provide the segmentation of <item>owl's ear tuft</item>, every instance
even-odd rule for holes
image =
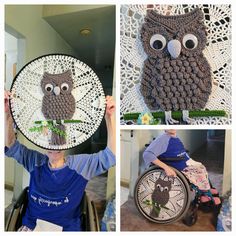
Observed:
[[[204,13],[202,12],[203,11],[198,8],[198,7],[196,8],[197,18],[198,20],[203,21],[204,19]]]
[[[48,72],[44,72],[43,77],[45,76],[49,76],[50,74]]]
[[[63,73],[70,76],[71,76],[72,72],[71,74],[71,70],[68,70]]]
[[[146,14],[145,21],[146,21],[151,18],[152,15],[154,14],[154,10],[148,9]]]
[[[152,27],[156,26],[157,22],[157,19],[156,19],[159,15],[153,10],[149,10],[151,9],[147,10],[146,17],[145,15],[144,21],[149,25],[147,26]]]

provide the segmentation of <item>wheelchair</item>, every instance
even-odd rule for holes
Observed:
[[[88,196],[85,192],[81,201],[81,215],[80,220],[81,218],[81,224],[83,231],[100,231],[100,227],[96,208],[94,202],[90,200]],[[26,187],[22,192],[14,204],[10,214],[7,220],[5,228],[5,231],[16,231],[21,227],[22,223],[22,219],[26,211],[28,200],[28,187]]]
[[[134,190],[134,201],[136,206],[138,210],[144,217],[150,221],[160,224],[168,224],[173,223],[182,219],[183,223],[188,226],[190,226],[196,223],[198,217],[197,212],[198,208],[201,207],[200,197],[203,195],[203,192],[199,190],[196,186],[190,183],[183,173],[174,168],[173,168],[177,175],[176,177],[168,177],[165,173],[165,171],[156,165],[153,165],[147,170],[137,179]],[[162,161],[166,162],[174,161],[182,159],[182,157],[171,157],[169,158],[158,158]],[[147,147],[148,143],[144,146]]]
[[[136,183],[134,191],[134,197],[135,203],[140,213],[147,219],[153,222],[161,224],[166,224],[175,222],[183,218],[187,213],[190,207],[193,198],[191,193],[192,191],[188,182],[186,178],[182,173],[175,169],[174,169],[177,175],[175,178],[166,176],[165,172],[160,168],[156,166],[152,166],[139,177]],[[164,188],[163,190],[157,191],[158,187],[158,182],[162,185],[158,188]],[[157,198],[153,205],[153,198]],[[155,205],[157,202],[160,206]],[[152,196],[156,194],[160,196]]]

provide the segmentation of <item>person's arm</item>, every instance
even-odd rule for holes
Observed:
[[[13,119],[10,112],[9,104],[9,100],[12,95],[9,91],[5,91],[4,94],[5,117],[6,121],[5,123],[6,125],[5,150],[5,154],[7,157],[11,157],[17,161],[20,164],[24,166],[24,168],[30,172],[34,169],[35,165],[41,165],[45,160],[45,156],[37,151],[31,150],[27,148],[16,140],[15,134],[13,126]]]
[[[5,123],[6,127],[5,136],[5,146],[9,148],[11,146],[15,143],[16,137],[15,139],[15,134],[13,126],[14,125],[13,118],[12,118],[9,106],[9,101],[11,96],[12,96],[10,92],[8,91],[4,91],[4,97],[5,115]]]
[[[33,171],[35,167],[35,166],[39,166],[46,162],[47,157],[41,153],[34,150],[29,149],[25,146],[21,144],[17,141],[15,141],[13,145],[12,145],[8,148],[7,146],[5,149],[5,155],[14,159],[20,164],[29,172]]]
[[[115,116],[115,103],[112,97],[111,96],[107,96],[106,99],[106,111],[105,118],[107,129],[107,146],[112,152],[115,156],[116,150],[116,133]]]
[[[158,157],[166,151],[168,146],[169,140],[168,136],[164,135],[162,135],[154,140],[147,148],[144,152],[143,154],[143,158],[145,162],[146,166],[148,166],[152,163],[158,166],[164,170],[168,176],[176,176],[176,174],[174,170],[163,162],[158,159]]]
[[[167,176],[171,176],[176,177],[176,172],[169,166],[163,162],[158,159],[157,159],[152,162],[152,163],[160,167],[160,168],[164,169],[165,172]]]
[[[115,165],[115,153],[116,149],[115,130],[115,104],[112,97],[107,95],[106,100],[106,112],[105,117],[107,128],[107,147],[103,150],[97,153],[91,154],[85,154],[70,156],[68,159],[69,166],[70,168],[75,170],[78,174],[81,174],[84,178],[88,180],[103,173],[109,169],[111,167]]]
[[[67,159],[69,168],[75,170],[78,174],[82,175],[85,179],[89,180],[94,177],[99,175],[107,171],[110,167],[114,166],[116,161],[114,155],[111,150],[107,147],[107,148],[97,153],[89,154],[83,154],[71,156],[70,155]]]

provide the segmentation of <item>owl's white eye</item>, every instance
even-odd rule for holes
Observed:
[[[51,92],[53,89],[53,85],[51,84],[46,84],[45,89],[47,92]]]
[[[156,34],[152,36],[150,40],[150,46],[155,50],[162,50],[166,45],[166,41],[165,37],[159,34]]]
[[[159,184],[158,183],[156,187],[159,188],[162,186]]]
[[[168,191],[170,189],[168,187],[164,187],[164,191]]]
[[[63,83],[61,86],[61,90],[63,91],[67,91],[69,89],[69,85],[67,83]]]
[[[187,49],[188,49],[192,50],[196,48],[198,44],[198,40],[196,36],[192,34],[186,34],[183,38],[182,43],[183,41],[183,46]]]

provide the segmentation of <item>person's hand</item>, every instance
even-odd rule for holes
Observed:
[[[115,110],[115,103],[112,96],[106,96],[106,110],[105,117],[108,118],[112,116],[114,114]]]
[[[172,177],[176,177],[177,176],[175,171],[170,167],[168,167],[164,169],[167,176]]]
[[[9,103],[10,97],[13,95],[9,92],[11,91],[6,91],[5,89],[4,94],[4,107],[5,113],[9,113],[10,112]]]

